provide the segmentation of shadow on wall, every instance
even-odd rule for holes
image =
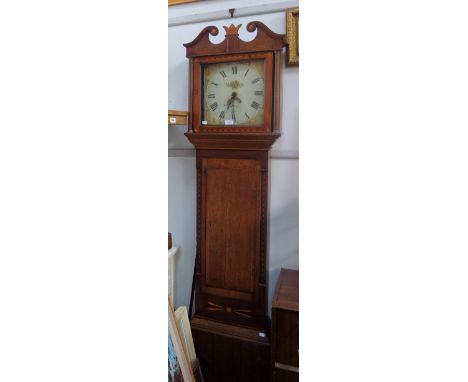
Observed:
[[[298,202],[296,201],[288,204],[277,210],[270,211],[269,232],[269,290],[268,294],[269,310],[271,316],[271,304],[280,270],[282,268],[295,269],[299,269],[299,209]]]

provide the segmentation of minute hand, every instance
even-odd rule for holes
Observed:
[[[234,93],[233,95],[233,99],[232,104],[233,105],[232,112],[232,118],[235,122],[236,121],[235,114],[235,102],[233,101],[238,101],[240,103],[242,102],[240,98]]]

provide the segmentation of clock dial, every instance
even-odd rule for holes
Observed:
[[[265,91],[264,80],[264,60],[243,60],[238,61],[209,64],[204,65],[203,69],[204,79],[203,84],[202,125],[239,125],[262,126],[264,121],[264,95]]]

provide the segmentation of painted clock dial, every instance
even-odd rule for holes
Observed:
[[[217,125],[237,125],[262,126],[264,121],[265,86],[264,81],[264,60],[241,60],[220,63],[206,64],[203,67],[203,91],[202,114],[202,126]]]

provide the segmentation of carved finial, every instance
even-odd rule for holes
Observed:
[[[228,36],[233,35],[238,36],[238,33],[240,28],[242,24],[240,24],[236,26],[233,24],[232,23],[229,27],[223,26],[226,32],[226,36]]]

